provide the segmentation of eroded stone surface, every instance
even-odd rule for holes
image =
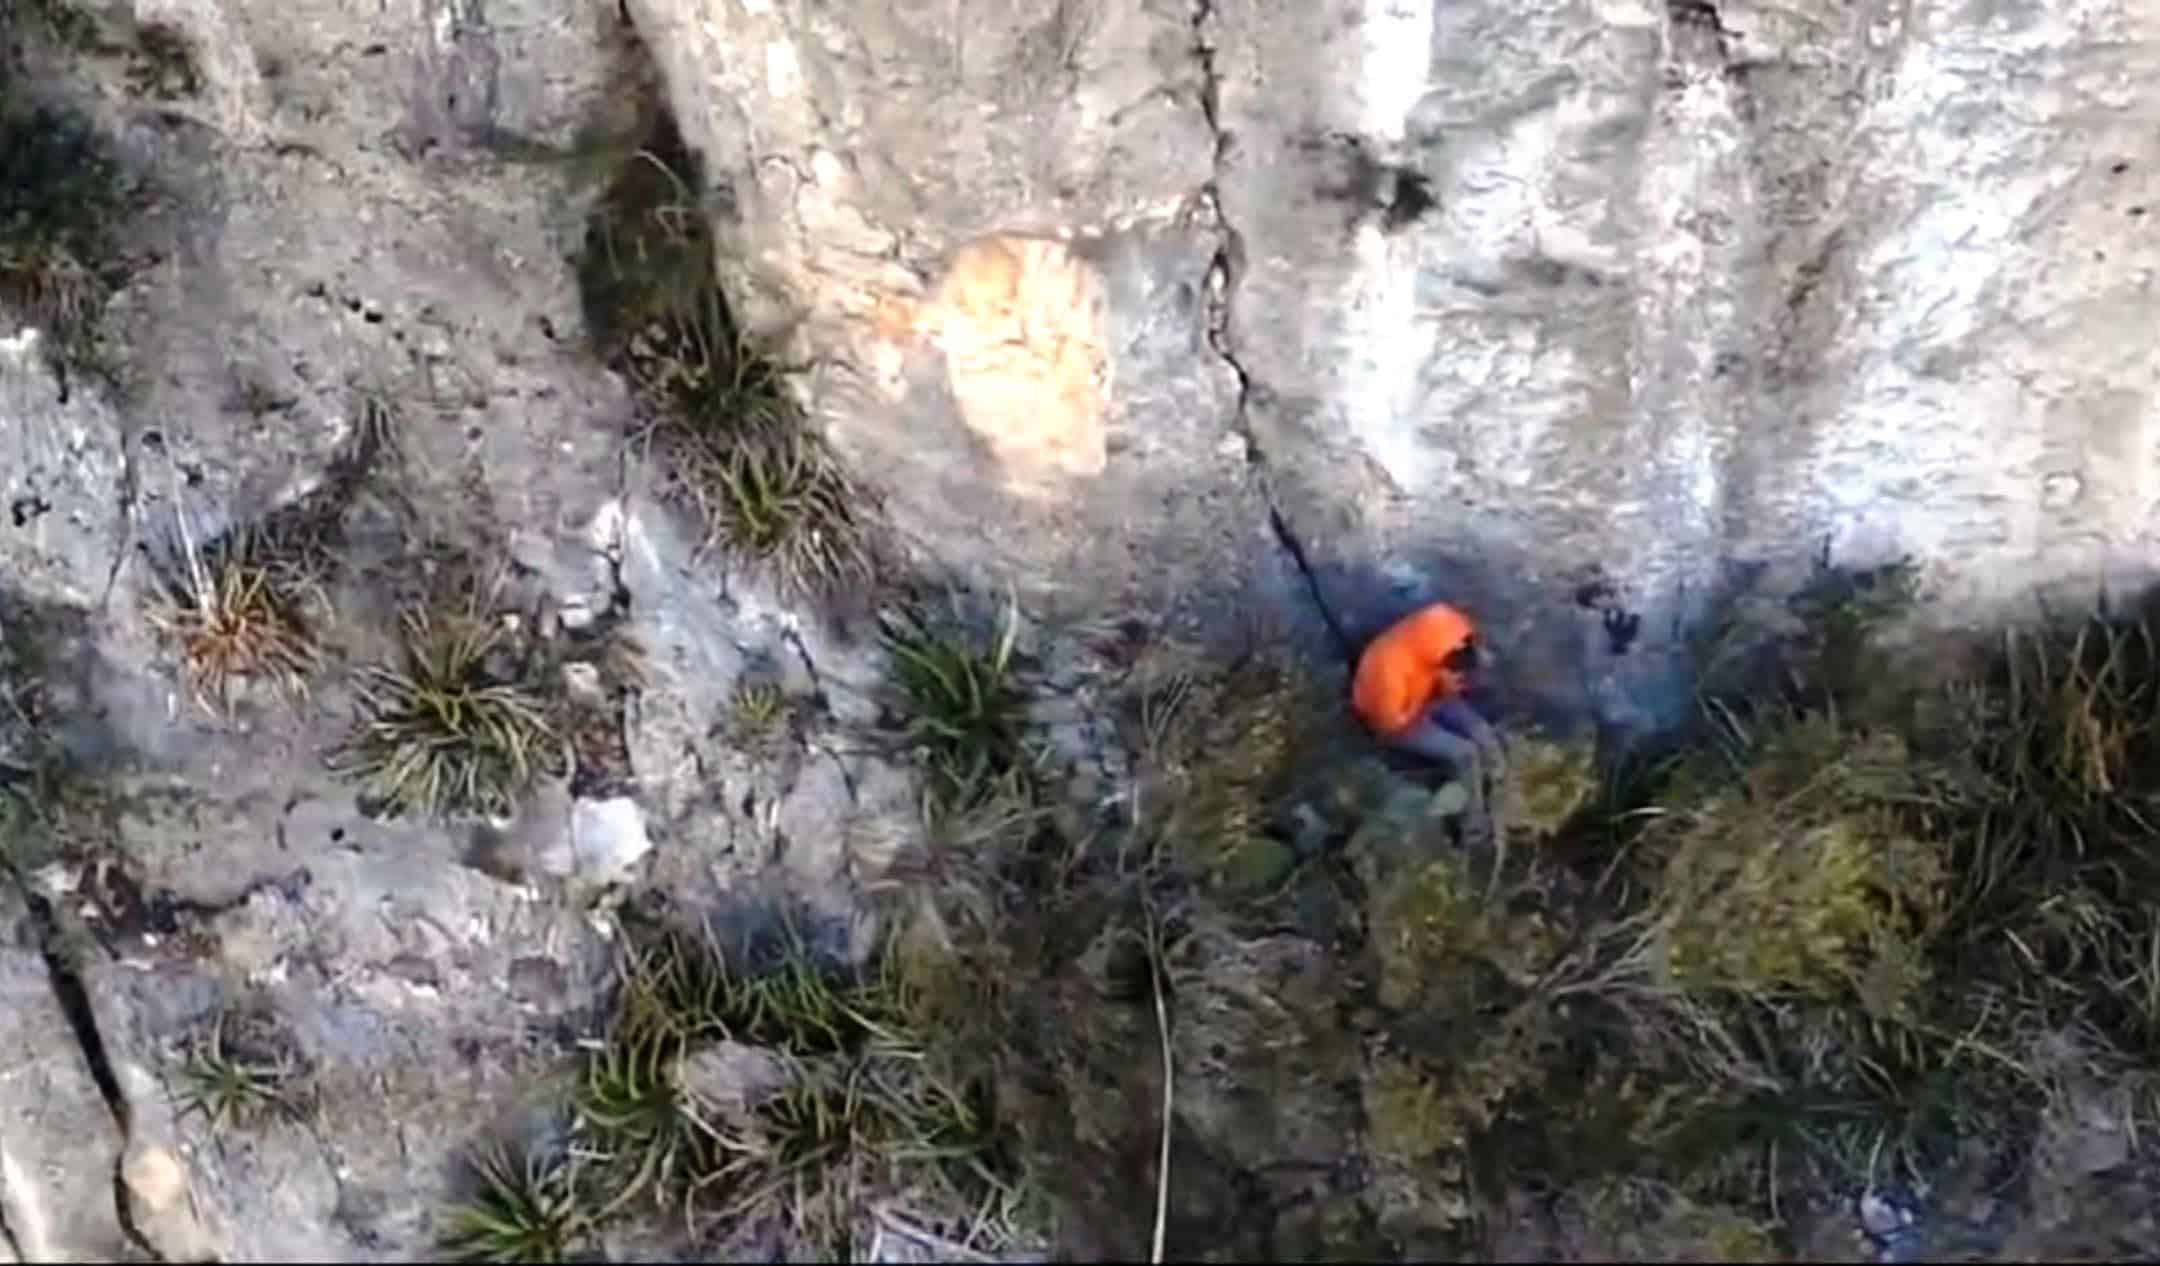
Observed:
[[[999,235],[971,241],[955,251],[930,299],[915,313],[911,331],[932,341],[944,358],[947,385],[964,424],[988,446],[1008,489],[1024,495],[1049,495],[1056,490],[1042,485],[1058,476],[1090,477],[1102,474],[1107,460],[1104,418],[1110,386],[1103,326],[1101,279],[1095,267],[1055,240]]]

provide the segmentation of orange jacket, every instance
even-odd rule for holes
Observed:
[[[1372,641],[1360,657],[1353,683],[1352,706],[1367,726],[1383,736],[1396,736],[1417,725],[1435,703],[1460,693],[1465,683],[1462,674],[1446,666],[1448,658],[1470,644],[1476,629],[1465,613],[1445,603],[1434,603],[1400,620]]]

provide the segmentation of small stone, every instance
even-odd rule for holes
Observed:
[[[742,1111],[788,1086],[788,1067],[766,1049],[724,1040],[691,1053],[678,1062],[675,1072],[676,1081],[683,1091],[712,1107]]]
[[[2059,471],[2044,475],[2042,483],[2042,507],[2049,510],[2063,510],[2074,506],[2082,495],[2084,481],[2078,473],[2070,471]]]
[[[1299,855],[1305,857],[1315,856],[1323,850],[1331,832],[1331,825],[1326,816],[1312,803],[1300,803],[1293,811],[1294,827],[1293,846]]]
[[[1431,817],[1451,817],[1459,815],[1469,807],[1470,793],[1462,783],[1451,781],[1432,794],[1426,806],[1426,814]]]
[[[635,801],[625,796],[602,800],[578,799],[572,809],[571,836],[577,876],[602,885],[620,881],[652,848],[642,812]]]
[[[564,664],[561,670],[565,691],[573,700],[590,705],[603,705],[606,700],[599,669],[589,662],[578,661]]]
[[[1902,1224],[1898,1209],[1872,1192],[1863,1195],[1859,1202],[1859,1217],[1863,1228],[1869,1235],[1879,1238],[1893,1234]]]

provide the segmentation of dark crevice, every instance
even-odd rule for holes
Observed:
[[[132,1114],[98,1026],[88,990],[62,945],[59,916],[50,901],[27,884],[19,883],[38,935],[41,956],[55,997],[80,1048],[92,1078],[119,1130],[124,1145],[114,1161],[111,1196],[116,1221],[125,1235],[155,1262],[165,1260],[135,1224],[123,1169],[126,1156],[124,1141],[132,1136]]]
[[[832,714],[832,705],[822,677],[804,640],[795,628],[784,629],[783,636],[798,657],[808,675],[817,704],[823,714],[829,718]],[[818,752],[832,760],[851,804],[859,803],[858,788],[852,771],[838,753],[821,744],[817,747]]]
[[[1271,503],[1269,510],[1270,525],[1278,543],[1299,570],[1318,612],[1328,628],[1347,667],[1355,669],[1356,649],[1327,599],[1302,543],[1281,512]]]
[[[120,445],[121,469],[118,482],[116,511],[118,520],[119,536],[109,568],[101,605],[108,605],[119,575],[133,545],[135,528],[135,513],[139,490],[134,438],[123,432]]]
[[[61,944],[60,918],[49,900],[26,884],[20,885],[39,937],[41,955],[57,999],[84,1054],[91,1076],[124,1135],[130,1128],[130,1111],[97,1025],[88,991]]]
[[[1213,177],[1201,192],[1201,201],[1216,226],[1219,244],[1208,274],[1207,338],[1212,351],[1233,371],[1237,384],[1234,424],[1245,445],[1246,457],[1268,506],[1269,523],[1276,540],[1304,580],[1315,607],[1347,663],[1354,661],[1355,650],[1325,593],[1302,542],[1276,500],[1266,458],[1252,427],[1249,413],[1254,381],[1233,346],[1230,317],[1247,260],[1244,238],[1230,222],[1223,208],[1219,182],[1229,157],[1230,139],[1220,115],[1220,75],[1210,28],[1215,16],[1215,0],[1197,0],[1192,24],[1194,54],[1202,79],[1200,106],[1213,140]]]

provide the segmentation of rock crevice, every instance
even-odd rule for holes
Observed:
[[[1234,346],[1233,311],[1245,264],[1245,240],[1225,212],[1218,188],[1234,139],[1222,122],[1220,111],[1220,75],[1212,29],[1215,18],[1215,0],[1197,0],[1193,21],[1193,55],[1201,78],[1200,105],[1213,142],[1212,160],[1214,176],[1199,195],[1219,243],[1207,273],[1206,337],[1210,348],[1235,377],[1236,385],[1232,423],[1242,444],[1249,471],[1258,483],[1273,538],[1297,572],[1315,608],[1346,662],[1354,657],[1355,649],[1321,584],[1299,535],[1277,501],[1265,453],[1251,424],[1249,407],[1254,389],[1253,377]]]

